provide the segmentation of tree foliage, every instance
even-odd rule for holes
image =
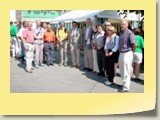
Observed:
[[[134,13],[136,14],[141,14],[142,19],[140,20],[143,21],[144,19],[144,10],[118,10],[119,14],[120,15],[124,15],[124,18],[128,17],[127,16],[128,11],[130,13],[136,12]]]

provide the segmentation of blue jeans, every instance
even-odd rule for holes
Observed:
[[[23,41],[21,41],[21,60],[23,64],[25,61],[25,49]]]
[[[45,42],[44,44],[45,56],[45,60],[47,64],[53,64],[54,54],[54,44],[53,43],[49,43]]]

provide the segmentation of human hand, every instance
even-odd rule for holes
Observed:
[[[112,52],[107,53],[109,54],[110,57],[113,53],[114,52]]]

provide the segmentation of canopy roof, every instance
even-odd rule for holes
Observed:
[[[59,21],[72,22],[73,20],[79,22],[85,21],[87,18],[91,18],[92,21],[93,19],[94,21],[95,17],[100,18],[107,18],[122,19],[123,17],[123,15],[119,15],[117,11],[118,10],[73,10],[68,12],[64,14],[63,14],[60,16],[54,19],[52,19],[54,20],[50,22],[53,23],[58,23]],[[139,19],[139,15],[137,15],[134,13],[128,13],[127,16],[126,20],[127,18],[127,20],[138,21]]]

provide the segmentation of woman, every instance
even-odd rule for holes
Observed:
[[[116,34],[116,30],[115,27],[112,26],[107,29],[108,35],[107,39],[106,37],[105,47],[104,45],[105,55],[105,63],[106,73],[108,77],[108,80],[104,83],[107,85],[111,85],[113,84],[113,80],[115,75],[115,71],[114,67],[116,62],[118,58],[118,50],[119,38]]]
[[[134,79],[139,80],[140,80],[139,77],[139,73],[140,65],[142,62],[142,48],[144,48],[144,42],[143,38],[139,35],[140,31],[140,30],[136,28],[137,29],[134,29],[135,38],[137,43],[137,46],[134,52],[133,65],[134,70],[133,73],[135,74],[136,78]]]
[[[97,26],[96,26],[92,28],[93,30],[92,42],[92,46],[93,50],[92,48],[93,54],[93,70],[95,73],[99,73],[99,70],[97,60],[97,49],[95,45],[95,39],[97,31]]]

